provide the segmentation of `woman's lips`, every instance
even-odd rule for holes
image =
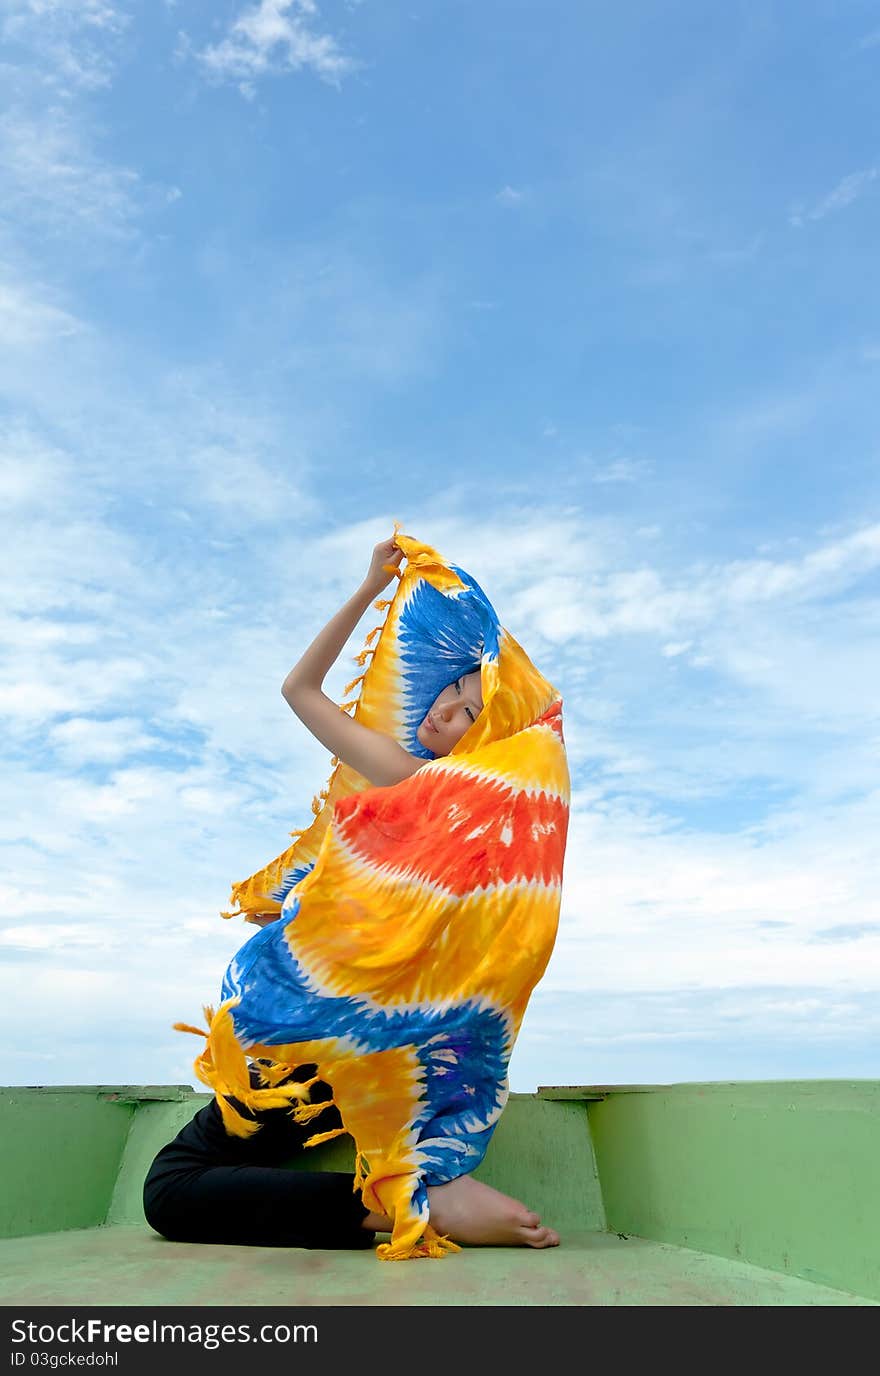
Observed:
[[[426,718],[426,722],[430,730],[434,731],[435,733],[439,733],[438,730],[430,713],[429,712]]]

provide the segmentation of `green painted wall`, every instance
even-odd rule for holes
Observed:
[[[133,1113],[133,1104],[105,1099],[99,1087],[0,1088],[0,1178],[4,1184],[0,1197],[0,1236],[13,1237],[99,1225],[105,1221]]]
[[[880,1081],[814,1081],[649,1086],[601,1089],[608,1097],[587,1103],[609,1229],[747,1262],[873,1298],[880,1298]]]

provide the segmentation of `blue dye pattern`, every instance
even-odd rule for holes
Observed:
[[[481,588],[469,574],[451,564],[453,570],[466,585],[458,594],[442,593],[424,580],[417,585],[401,614],[398,631],[398,649],[402,666],[402,684],[404,691],[405,749],[421,758],[434,759],[435,755],[418,741],[416,732],[432,704],[443,690],[461,676],[478,670],[484,659],[490,661],[497,657],[499,625],[495,612]]]
[[[401,1047],[412,1047],[423,1071],[423,1108],[414,1125],[425,1158],[424,1185],[443,1183],[473,1170],[483,1158],[507,1092],[500,1094],[499,1086],[505,1086],[511,1027],[506,1013],[472,999],[440,1009],[428,1005],[386,1010],[361,998],[322,995],[310,989],[308,977],[289,949],[284,933],[300,908],[295,897],[283,922],[270,923],[249,940],[230,963],[223,980],[221,1000],[241,999],[232,1011],[236,1035],[242,1045],[282,1045],[331,1037],[345,1039],[359,1055]]]

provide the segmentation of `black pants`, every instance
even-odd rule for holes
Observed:
[[[368,1212],[354,1189],[352,1173],[287,1169],[282,1164],[302,1152],[308,1136],[342,1126],[338,1111],[332,1104],[305,1125],[294,1123],[287,1108],[252,1113],[235,1100],[231,1101],[243,1116],[260,1122],[261,1128],[249,1138],[232,1137],[226,1132],[216,1100],[212,1100],[156,1155],[144,1183],[143,1202],[146,1220],[157,1232],[174,1241],[337,1249],[372,1247],[376,1235],[361,1226]],[[320,1081],[310,1088],[311,1102],[330,1099],[332,1091]],[[315,1068],[303,1065],[291,1078],[301,1080],[311,1078]],[[259,1085],[256,1068],[251,1068],[251,1083]]]

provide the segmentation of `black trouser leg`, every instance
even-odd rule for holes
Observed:
[[[353,1191],[353,1175],[339,1172],[314,1172],[268,1166],[234,1165],[190,1169],[152,1183],[149,1174],[144,1186],[144,1207],[147,1220],[157,1232],[174,1241],[332,1249],[370,1247],[376,1235],[360,1226],[367,1213],[359,1194]]]

